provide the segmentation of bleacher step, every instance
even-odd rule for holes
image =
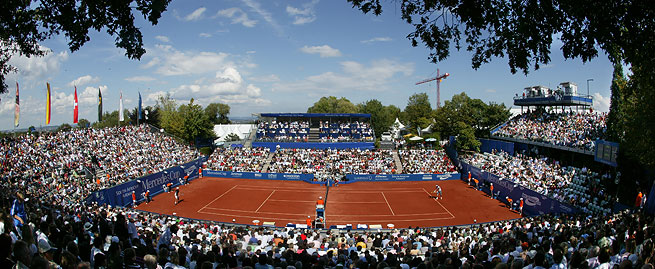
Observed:
[[[267,173],[271,162],[273,157],[275,153],[276,152],[269,152],[265,162],[264,166],[261,171],[263,172],[261,173]]]
[[[392,152],[392,156],[393,156],[396,168],[396,170],[398,174],[402,174],[403,172],[403,167],[397,150],[393,150]]]

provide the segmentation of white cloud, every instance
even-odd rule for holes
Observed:
[[[232,8],[225,9],[218,11],[218,12],[216,16],[230,18],[232,24],[241,24],[246,27],[253,27],[258,23],[256,22],[258,21],[249,19],[247,14],[239,8],[234,7]]]
[[[593,105],[594,111],[603,112],[609,112],[609,110],[611,102],[611,98],[608,96],[604,96],[599,93],[594,93],[593,96]]]
[[[82,92],[78,92],[78,102],[79,106],[83,106],[87,107],[92,106],[97,106],[98,102],[98,89],[100,88],[103,98],[103,108],[107,108],[106,100],[107,100],[108,87],[105,84],[100,86],[89,86],[85,88]]]
[[[148,51],[155,57],[148,63],[142,67],[147,68],[158,66],[155,73],[167,76],[180,75],[208,73],[216,71],[233,64],[227,60],[228,54],[220,52],[202,52],[180,51],[168,45],[157,45],[155,49]]]
[[[7,76],[7,80],[21,80],[36,81],[40,82],[58,73],[61,67],[62,62],[66,61],[70,55],[65,51],[58,53],[52,52],[48,47],[40,46],[40,50],[49,51],[46,55],[41,57],[35,56],[29,58],[21,55],[13,55],[9,62],[9,64],[17,68],[19,73],[11,73]]]
[[[182,85],[170,91],[171,97],[182,102],[186,102],[192,98],[201,104],[208,104],[212,102],[221,102],[231,104],[243,104],[266,105],[271,104],[270,100],[262,98],[261,89],[254,85],[246,83],[237,69],[233,67],[226,67],[222,70],[217,71],[213,78],[205,79],[200,79],[190,84]],[[149,94],[147,98],[150,100],[156,100],[159,96],[167,94],[160,91]]]
[[[212,36],[211,34],[207,33],[203,33],[205,32],[201,33],[200,32],[199,37],[202,37],[207,38]]]
[[[148,76],[135,76],[131,77],[125,78],[126,81],[135,82],[147,82],[154,81],[155,79],[155,78]]]
[[[189,14],[184,18],[184,20],[189,21],[194,21],[198,20],[202,18],[202,14],[206,11],[206,7],[202,7],[197,9],[196,10]]]
[[[76,86],[82,86],[87,84],[96,83],[100,81],[99,77],[93,77],[89,75],[85,75],[85,76],[78,77],[78,78],[72,81],[67,85],[71,87]]]
[[[314,6],[320,1],[316,0],[312,1],[304,4],[303,3],[302,8],[298,8],[290,6],[286,6],[286,11],[288,15],[294,18],[293,24],[298,25],[307,24],[305,23],[310,23],[316,20],[316,16]]]
[[[311,47],[305,46],[300,49],[303,52],[309,54],[319,54],[321,58],[332,57],[337,57],[341,56],[341,52],[337,49],[335,49],[327,45],[322,45],[324,46],[313,46]]]
[[[380,42],[388,42],[392,41],[392,38],[388,37],[376,37],[366,40],[362,40],[361,43],[365,43]]]
[[[158,40],[159,40],[159,41],[167,43],[171,41],[170,40],[169,37],[160,35],[159,35],[154,38]]]
[[[495,93],[498,91],[495,89],[486,89],[485,92],[491,93]]]
[[[276,21],[273,17],[272,14],[263,8],[261,6],[258,1],[252,0],[240,0],[256,13],[262,17],[272,28],[276,31],[278,35],[283,35],[284,33],[283,29],[282,28]]]
[[[412,63],[400,63],[395,61],[383,59],[374,61],[368,66],[357,62],[347,61],[341,63],[342,68],[341,72],[327,72],[317,75],[307,77],[303,80],[287,83],[277,83],[272,86],[273,91],[304,92],[310,92],[318,94],[333,94],[339,92],[368,91],[385,91],[390,90],[390,86],[397,75],[409,76],[414,72],[414,67]]]
[[[251,78],[252,81],[259,82],[276,82],[280,81],[280,79],[277,75],[273,74],[270,74],[270,75],[255,77]]]

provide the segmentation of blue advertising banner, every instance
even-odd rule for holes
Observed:
[[[97,191],[93,193],[86,198],[86,202],[96,202],[99,204],[108,204],[112,206],[127,206],[132,204],[132,192],[134,192],[138,201],[144,200],[142,194],[147,190],[149,190],[151,197],[164,191],[164,186],[171,182],[173,187],[180,185],[182,179],[187,176],[190,181],[198,178],[198,171],[202,164],[206,160],[205,156],[198,159],[182,165],[169,168],[157,173],[151,174],[113,187]]]
[[[299,174],[277,173],[269,173],[247,172],[218,171],[208,170],[203,170],[203,176],[226,178],[260,179],[281,180],[287,180],[304,181],[309,183],[318,184],[324,184],[324,182],[313,181],[315,175],[311,174]]]
[[[353,183],[359,181],[423,181],[446,180],[452,180],[460,178],[460,174],[456,173],[451,174],[350,174],[346,175],[347,182],[340,182],[343,184]]]
[[[278,145],[282,148],[303,148],[326,149],[348,149],[352,148],[369,149],[374,149],[375,147],[374,142],[347,142],[325,143],[295,142],[253,142],[251,147],[263,147],[268,148],[272,151],[275,151]]]
[[[487,193],[490,193],[489,183],[493,183],[494,189],[494,193],[497,199],[502,200],[506,197],[509,197],[515,201],[519,201],[522,197],[524,201],[524,214],[529,215],[537,215],[553,213],[556,214],[568,214],[577,212],[577,209],[569,204],[563,203],[520,185],[510,180],[501,178],[496,175],[482,170],[465,162],[461,162],[462,168],[462,174],[466,174],[470,171],[473,178],[477,178],[481,183],[481,190]]]

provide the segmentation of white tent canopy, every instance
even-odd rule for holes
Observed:
[[[418,136],[414,136],[410,138],[409,139],[409,140],[414,141],[423,140],[423,138]]]
[[[233,133],[239,136],[240,139],[246,139],[255,125],[251,124],[223,124],[219,125],[214,125],[214,132],[218,137],[217,141],[225,141],[225,139],[229,134]]]
[[[395,121],[390,128],[390,132],[394,138],[400,138],[401,132],[401,131],[405,130],[405,125],[404,125],[400,122],[398,118],[397,117]]]

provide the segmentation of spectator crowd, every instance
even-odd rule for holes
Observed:
[[[408,150],[399,150],[398,153],[400,157],[403,168],[403,173],[412,174],[440,174],[458,172],[443,150],[410,149]]]
[[[75,202],[97,190],[109,187],[149,174],[192,161],[199,156],[196,151],[163,134],[150,132],[144,124],[142,127],[129,126],[97,129],[89,128],[36,135],[28,134],[16,137],[5,137],[0,140],[0,176],[2,180],[16,184],[25,184],[26,194],[64,203]],[[93,176],[100,171],[102,175],[98,177]]]
[[[606,127],[606,122],[607,113],[603,113],[585,112],[581,113],[569,112],[550,112],[535,111],[522,114],[513,118],[492,134],[497,136],[541,142],[554,145],[589,150],[594,150],[596,140],[604,138]]]
[[[268,171],[275,173],[311,173],[315,174],[316,180],[322,181],[329,177],[341,178],[347,174],[390,174],[396,172],[395,164],[390,150],[347,149],[278,149],[275,153],[271,161]]]
[[[228,148],[217,148],[212,154],[205,164],[209,170],[223,171],[246,172],[261,172],[268,157],[269,153],[269,148],[255,148],[233,147]]]
[[[293,142],[307,142],[308,134],[310,130],[309,122],[305,121],[278,121],[274,120],[270,122],[266,121],[258,123],[257,135],[256,133],[258,139],[264,141]]]
[[[20,185],[10,185],[2,182],[0,196],[0,267],[5,268],[233,268],[653,268],[655,228],[653,216],[627,211],[605,216],[576,215],[554,216],[548,215],[460,227],[428,228],[414,228],[385,230],[325,231],[306,229],[232,225],[166,216],[124,208],[113,208],[95,205],[72,204],[63,206],[50,204],[36,196],[23,199]],[[25,212],[23,221],[15,224],[9,211],[17,203],[23,205]]]
[[[586,168],[566,167],[561,167],[559,162],[545,157],[535,158],[520,154],[512,156],[504,152],[495,152],[491,153],[476,153],[462,156],[462,160],[482,170],[496,175],[504,179],[560,201],[566,202],[575,206],[587,213],[609,213],[612,204],[610,195],[601,184],[601,176],[597,173]],[[603,175],[604,180],[609,180],[609,176]]]

